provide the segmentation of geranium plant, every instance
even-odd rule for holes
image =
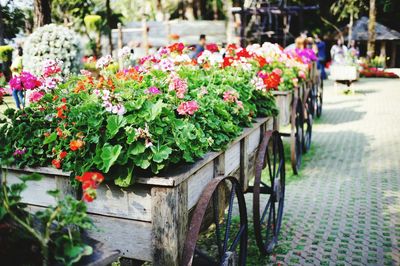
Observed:
[[[139,66],[127,68],[116,73],[108,68],[113,59],[109,57],[101,58],[97,61],[100,75],[95,77],[86,72],[81,75],[73,76],[52,90],[43,90],[44,94],[38,101],[22,111],[7,110],[5,114],[7,118],[0,131],[0,159],[7,156],[13,157],[12,163],[20,167],[51,166],[67,171],[72,171],[74,175],[79,176],[86,171],[99,170],[118,185],[127,186],[134,182],[134,175],[155,174],[166,169],[172,164],[193,162],[209,151],[223,149],[235,138],[240,135],[243,127],[250,126],[256,116],[275,116],[277,112],[274,99],[269,91],[291,89],[306,76],[307,65],[287,55],[277,46],[270,44],[256,47],[252,46],[247,49],[231,45],[224,50],[214,47],[207,50],[194,61],[189,56],[189,49],[181,44],[174,44],[142,59]]]

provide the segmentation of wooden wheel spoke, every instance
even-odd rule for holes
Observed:
[[[269,171],[269,175],[271,178],[272,174],[272,170],[271,167],[270,156],[268,151],[268,147],[267,145],[266,154],[267,156],[266,157]]]
[[[260,222],[263,222],[267,213],[267,212],[269,208],[270,203],[271,205],[272,199],[272,194],[271,194],[265,208],[261,217]]]
[[[228,215],[226,223],[225,234],[224,239],[223,252],[224,254],[227,250],[227,247],[230,233],[230,229],[232,217],[232,213],[234,197],[235,195],[236,185],[234,182],[232,185],[232,189],[230,195],[228,211]]]
[[[223,255],[223,253],[221,243],[221,233],[219,219],[218,199],[218,188],[213,195],[213,208],[214,222],[216,226],[216,240],[218,248],[218,252],[220,260],[222,259]]]
[[[240,228],[239,232],[236,235],[233,241],[233,242],[229,248],[229,252],[230,251],[236,250],[235,249],[240,240],[242,235],[246,228],[245,224],[244,226],[243,224]]]

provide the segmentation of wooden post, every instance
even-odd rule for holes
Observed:
[[[380,52],[380,56],[381,56],[384,58],[383,65],[384,63],[383,68],[386,68],[386,41],[384,40],[381,41]]]
[[[182,253],[188,225],[188,187],[187,180],[175,187],[154,187],[151,189],[152,203],[152,234],[153,256],[153,265],[179,265],[181,260]]]
[[[118,30],[118,49],[122,49],[123,45],[123,40],[122,25],[123,24],[119,23],[117,24]]]
[[[395,67],[396,61],[397,46],[397,42],[396,41],[392,41],[392,48],[390,62],[390,67],[393,68]]]
[[[142,33],[143,41],[143,45],[145,50],[145,54],[147,55],[149,54],[149,50],[148,33],[147,24],[145,19],[143,19],[142,22],[142,28],[143,32]]]

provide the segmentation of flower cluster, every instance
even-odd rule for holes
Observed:
[[[110,65],[113,61],[113,57],[112,59],[111,55],[108,55],[104,56],[97,60],[96,64],[96,68],[101,69],[103,69]]]
[[[176,96],[181,99],[184,98],[186,92],[188,87],[187,81],[181,78],[175,74],[173,74],[172,76],[171,74],[169,85],[169,91],[174,91],[176,92]]]
[[[76,176],[76,180],[77,180],[82,183],[83,199],[83,200],[87,202],[91,202],[96,198],[97,194],[96,190],[100,184],[100,183],[104,181],[104,177],[101,173],[95,172],[85,172],[80,176]]]
[[[178,106],[177,111],[179,115],[193,115],[197,110],[198,112],[199,107],[196,101],[190,101],[186,102],[183,102]]]
[[[9,81],[9,85],[12,90],[31,90],[40,87],[42,84],[37,77],[30,73],[29,72],[23,71],[20,75],[16,75]]]
[[[116,94],[111,91],[106,89],[100,90],[97,89],[93,91],[95,95],[100,96],[103,101],[103,107],[105,107],[105,110],[111,113],[122,115],[126,112],[126,110],[120,99],[117,94]]]

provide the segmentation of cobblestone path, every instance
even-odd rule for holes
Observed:
[[[284,216],[284,227],[279,245],[287,246],[285,252],[278,251],[271,258],[274,264],[289,265],[400,265],[400,80],[364,79],[355,85],[356,95],[346,95],[335,93],[332,85],[325,88],[323,116],[314,129],[313,142],[315,153],[312,159],[302,171],[302,179],[291,183],[287,186]]]

